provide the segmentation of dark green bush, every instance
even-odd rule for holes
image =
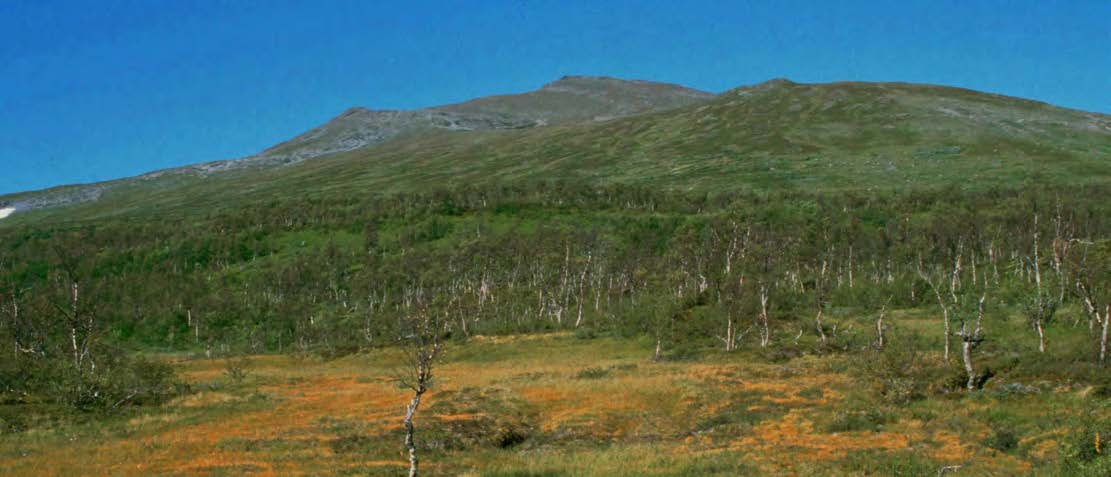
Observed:
[[[597,338],[597,334],[592,327],[581,327],[575,329],[574,333],[575,339],[585,340],[589,340]]]
[[[58,404],[78,410],[111,412],[123,407],[160,404],[172,397],[188,392],[188,387],[177,379],[173,368],[168,364],[155,361],[136,355],[128,355],[121,352],[108,352],[98,356],[95,368],[86,368],[79,372],[70,361],[63,359],[23,358],[0,369],[0,376],[4,389],[5,403],[13,405],[41,402]]]
[[[600,379],[609,376],[610,370],[605,368],[597,367],[591,367],[579,371],[575,376],[578,379]]]
[[[869,350],[852,357],[851,369],[860,379],[870,383],[880,397],[889,403],[902,405],[925,397],[931,393],[952,389],[960,389],[963,385],[963,377],[956,368],[924,353],[921,337],[910,336],[893,340],[884,350]]]
[[[1008,428],[1000,428],[994,430],[992,434],[983,444],[992,449],[1002,452],[1010,452],[1017,448],[1019,442],[1019,438],[1013,430]]]

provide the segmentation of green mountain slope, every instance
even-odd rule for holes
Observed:
[[[801,85],[779,81],[726,92],[710,102],[657,114],[636,116],[600,124],[545,128],[513,134],[440,135],[390,143],[374,149],[327,159],[298,172],[304,186],[316,182],[400,191],[451,183],[560,179],[605,183],[625,183],[707,191],[793,187],[830,189],[879,186],[914,187],[955,184],[983,186],[1015,184],[1036,175],[1059,182],[1106,180],[1111,169],[1111,118],[1015,99],[950,88],[897,84],[843,84]],[[343,181],[327,181],[343,175]]]
[[[1038,102],[948,87],[895,83],[796,84],[783,79],[731,90],[707,100],[692,90],[652,83],[586,81],[596,93],[619,105],[609,108],[628,117],[599,121],[599,103],[588,94],[557,91],[582,87],[584,80],[570,78],[525,95],[487,98],[438,109],[455,114],[501,118],[506,124],[544,116],[552,123],[542,127],[416,128],[372,144],[283,167],[237,169],[220,174],[169,174],[107,187],[96,202],[35,214],[60,218],[91,217],[148,211],[162,213],[220,207],[294,194],[309,197],[345,196],[426,190],[450,186],[562,180],[595,184],[626,184],[708,192],[775,189],[834,190],[844,189],[1017,186],[1028,181],[1058,184],[1106,184],[1111,175],[1111,116],[1060,108]],[[575,107],[565,93],[586,103]]]

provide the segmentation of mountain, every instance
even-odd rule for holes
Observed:
[[[698,103],[713,98],[714,94],[667,83],[586,76],[566,76],[535,91],[479,98],[461,103],[414,110],[373,110],[361,107],[350,108],[326,123],[254,155],[239,159],[215,161],[156,171],[132,178],[85,185],[72,185],[0,196],[0,206],[26,211],[98,200],[105,191],[123,189],[144,183],[157,188],[180,183],[198,175],[203,177],[244,169],[259,169],[292,165],[309,159],[369,147],[400,137],[410,137],[444,131],[516,130],[577,122],[599,122],[641,113],[661,111]]]
[[[798,84],[783,78],[714,95],[673,85],[606,78],[566,77],[531,93],[475,99],[464,103],[411,111],[376,111],[354,108],[321,126],[250,158],[186,167],[98,185],[0,197],[0,204],[59,203],[66,197],[95,200],[82,206],[51,210],[44,215],[64,217],[209,209],[293,194],[306,196],[374,194],[425,190],[446,186],[560,180],[597,184],[627,184],[709,192],[782,188],[835,189],[1017,186],[1034,180],[1059,184],[1107,184],[1111,174],[1111,116],[1057,107],[1034,101],[949,87],[902,83],[859,83]]]
[[[713,94],[676,85],[644,81],[634,81],[603,77],[566,76],[535,91],[520,94],[492,96],[449,105],[413,110],[373,110],[361,107],[350,108],[326,123],[253,156],[239,160],[208,163],[206,171],[222,170],[254,166],[286,165],[321,156],[372,146],[400,136],[409,136],[441,130],[451,131],[511,130],[582,121],[603,121],[641,113],[667,110],[700,102],[712,98]]]

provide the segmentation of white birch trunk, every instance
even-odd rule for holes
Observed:
[[[770,338],[769,322],[767,309],[768,297],[767,288],[762,286],[760,299],[761,303],[761,323],[762,327],[761,342],[761,347],[765,347],[769,344]]]
[[[1105,309],[1102,321],[1102,330],[1100,344],[1100,363],[1105,364],[1106,353],[1107,349],[1108,333],[1109,328],[1108,323],[1111,322],[1111,303]]]
[[[414,437],[413,417],[419,406],[422,394],[425,392],[422,388],[414,392],[414,396],[408,406],[404,422],[404,426],[406,431],[405,442],[405,446],[408,450],[409,464],[409,468],[408,477],[417,477],[419,460],[417,454]]]

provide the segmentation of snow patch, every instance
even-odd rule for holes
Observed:
[[[0,219],[6,218],[16,211],[17,210],[13,207],[8,207],[4,208],[0,208]]]

